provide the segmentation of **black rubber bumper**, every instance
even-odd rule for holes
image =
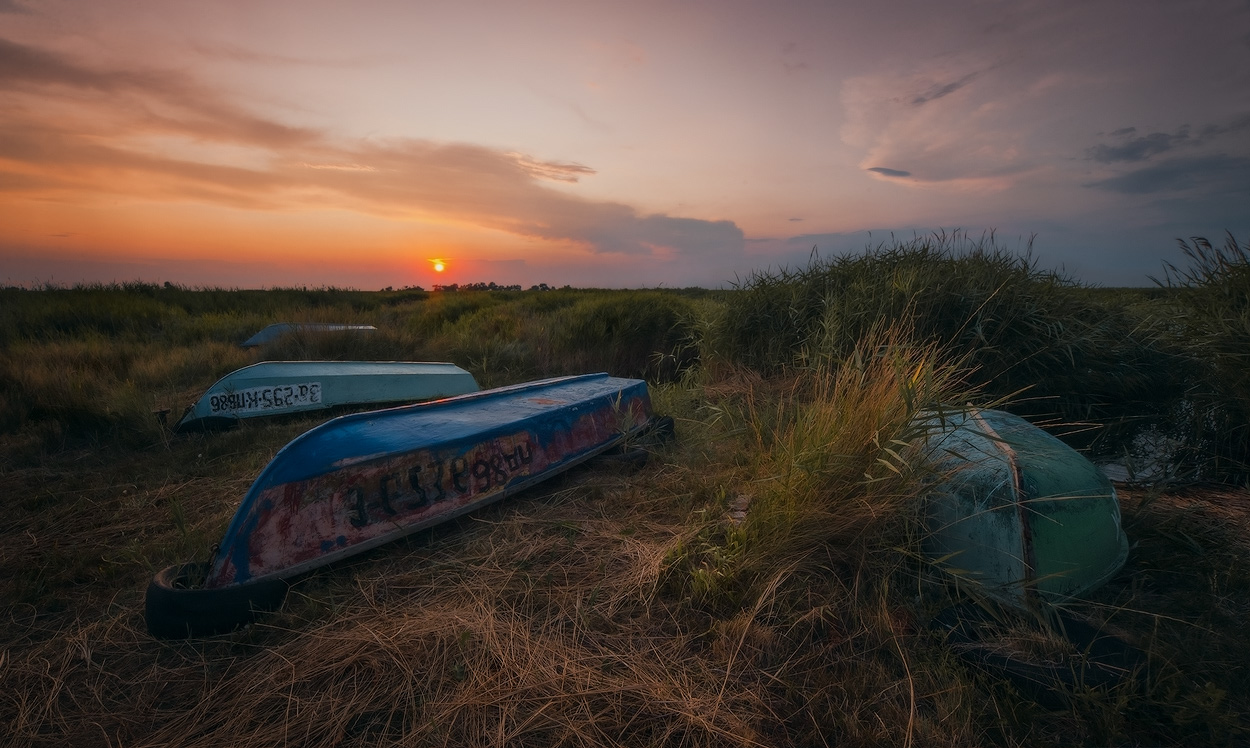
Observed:
[[[164,639],[181,639],[227,633],[253,621],[260,614],[276,610],[281,606],[290,585],[284,580],[268,580],[214,589],[198,588],[192,585],[205,577],[208,564],[179,564],[165,568],[156,574],[149,584],[145,601],[145,617],[148,630],[153,637]]]

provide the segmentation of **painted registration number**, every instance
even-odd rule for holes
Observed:
[[[259,387],[212,395],[209,399],[210,412],[214,414],[223,413],[245,413],[289,409],[304,406],[321,404],[321,382],[306,382],[296,384]]]

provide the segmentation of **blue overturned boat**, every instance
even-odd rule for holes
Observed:
[[[671,427],[671,420],[654,417],[645,381],[593,374],[544,380],[415,405],[338,417],[310,430],[286,445],[262,471],[241,503],[210,563],[172,566],[157,574],[148,587],[146,606],[148,628],[154,635],[167,638],[225,632],[280,604],[290,578],[448,520],[511,495],[654,430]]]
[[[475,392],[480,388],[470,373],[451,363],[340,361],[272,361],[259,363],[236,370],[217,381],[184,414],[173,428],[178,432],[220,429],[238,425],[241,420],[352,406],[371,406],[375,408],[390,404],[405,404]]]

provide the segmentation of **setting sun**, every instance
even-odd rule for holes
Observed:
[[[438,259],[434,259],[430,261],[432,262],[434,271],[441,273],[445,270],[446,266],[443,260]]]

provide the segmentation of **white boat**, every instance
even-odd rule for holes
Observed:
[[[470,373],[450,363],[307,361],[261,362],[235,371],[219,380],[193,405],[189,407],[174,428],[180,432],[234,427],[243,419],[281,415],[339,407],[402,404],[454,396],[479,391],[479,386]]]

